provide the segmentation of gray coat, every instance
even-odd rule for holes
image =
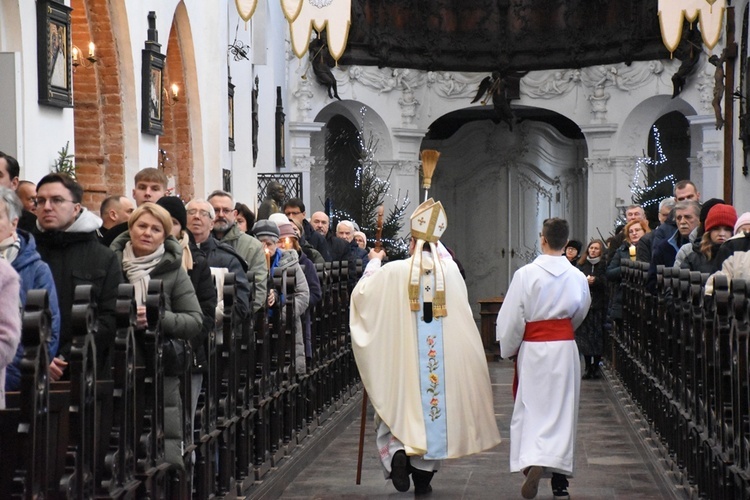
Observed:
[[[182,249],[177,240],[170,236],[165,240],[165,254],[150,274],[151,279],[162,279],[165,303],[165,314],[161,324],[163,333],[167,336],[188,340],[201,332],[203,317],[200,305],[187,272],[181,267]],[[184,467],[182,455],[182,402],[179,390],[179,377],[164,376],[164,413],[165,455],[166,461],[179,467]],[[116,238],[111,245],[121,264],[125,245],[131,238],[127,231]]]

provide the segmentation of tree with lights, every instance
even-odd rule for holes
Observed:
[[[676,179],[672,173],[665,172],[667,159],[662,146],[659,129],[654,125],[651,130],[654,142],[655,150],[654,158],[643,157],[637,159],[633,179],[630,185],[632,198],[632,203],[642,206],[652,226],[658,223],[658,213],[659,203],[665,198],[672,196]]]
[[[329,160],[326,169],[326,181],[328,197],[326,204],[328,214],[331,219],[331,228],[335,228],[335,223],[342,220],[350,220],[357,223],[369,242],[374,245],[377,219],[377,208],[388,199],[392,207],[384,218],[381,242],[391,260],[408,257],[408,240],[399,236],[404,222],[405,211],[410,203],[408,194],[402,198],[400,192],[395,195],[391,194],[390,171],[385,179],[378,176],[378,163],[375,157],[379,142],[370,132],[365,139],[363,131],[350,131],[342,130],[327,142],[326,155]],[[364,124],[364,108],[362,112]]]

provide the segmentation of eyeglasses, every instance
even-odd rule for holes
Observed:
[[[56,196],[48,199],[43,197],[36,197],[36,204],[41,207],[44,207],[48,201],[55,207],[60,207],[64,202],[78,203],[72,200],[65,199],[59,196]]]
[[[192,216],[198,214],[203,217],[209,218],[211,215],[208,211],[204,210],[201,209],[201,210],[193,208],[194,209],[188,209],[186,214]]]
[[[214,208],[215,212],[218,214],[229,214],[235,211],[234,210],[233,208]]]
[[[285,214],[287,217],[291,216],[295,216],[301,214],[301,211],[286,211]]]

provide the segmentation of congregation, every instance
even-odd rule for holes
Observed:
[[[295,362],[297,373],[304,373],[311,356],[311,313],[323,295],[315,264],[342,260],[354,263],[359,259],[368,262],[364,241],[355,239],[355,223],[339,220],[335,231],[329,231],[330,219],[324,212],[317,212],[308,220],[304,203],[299,198],[283,199],[283,187],[277,206],[258,217],[245,205],[235,201],[232,194],[217,189],[204,199],[195,198],[186,203],[177,196],[167,196],[168,180],[161,170],[147,167],[136,174],[131,199],[121,193],[104,198],[98,215],[82,205],[84,189],[75,179],[57,172],[46,175],[36,183],[19,179],[20,167],[16,159],[0,151],[0,272],[5,292],[14,291],[22,311],[30,289],[45,289],[48,295],[51,313],[50,334],[45,346],[50,360],[48,376],[52,382],[68,379],[74,328],[71,316],[75,286],[92,284],[99,313],[96,318],[96,370],[99,378],[111,377],[116,332],[115,309],[119,284],[128,283],[134,285],[138,330],[148,327],[146,301],[150,280],[162,280],[165,311],[160,326],[173,350],[164,349],[164,422],[166,459],[174,468],[183,469],[182,403],[179,388],[179,342],[189,342],[192,355],[192,415],[207,374],[206,338],[222,320],[224,312],[222,291],[226,273],[233,273],[236,287],[232,313],[240,323],[266,307],[271,315],[280,315],[287,299],[272,286],[274,269],[290,269],[296,278],[293,297],[296,315]],[[19,391],[24,347],[20,341],[20,324],[0,325],[0,409],[5,408],[5,391]],[[356,272],[349,273],[352,287],[356,282]]]

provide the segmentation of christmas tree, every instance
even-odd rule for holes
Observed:
[[[374,246],[377,230],[377,208],[387,202],[391,207],[384,219],[381,240],[388,256],[392,260],[408,257],[408,239],[399,236],[404,222],[405,211],[410,203],[408,194],[402,198],[399,191],[395,196],[391,194],[390,176],[392,171],[383,179],[378,174],[379,165],[375,157],[378,146],[378,139],[371,133],[365,133],[343,123],[338,124],[329,122],[329,136],[326,142],[326,155],[328,159],[326,171],[327,212],[331,219],[331,229],[335,228],[335,224],[343,220],[349,220],[358,224],[362,232],[366,234],[369,248]]]

